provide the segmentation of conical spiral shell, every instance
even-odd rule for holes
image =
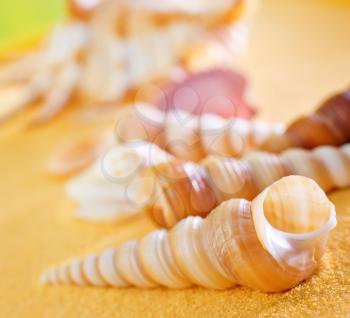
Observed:
[[[342,188],[350,186],[350,143],[340,147],[322,146],[309,150],[295,148],[287,150],[279,155],[265,152],[252,152],[240,160],[225,157],[211,156],[204,160],[201,164],[177,162],[168,163],[152,169],[154,176],[154,183],[157,191],[150,210],[155,221],[163,227],[172,227],[182,218],[192,215],[205,216],[220,203],[228,199],[237,198],[252,199],[265,188],[284,176],[297,175],[308,177],[314,180],[327,192],[336,188]]]
[[[124,141],[135,139],[145,139],[164,148],[176,156],[183,159],[198,161],[207,155],[216,154],[237,157],[252,149],[259,149],[274,152],[280,152],[288,148],[297,147],[311,149],[321,145],[331,145],[338,146],[350,141],[350,132],[348,123],[350,119],[350,91],[345,91],[330,98],[323,103],[314,114],[296,120],[285,129],[282,124],[268,124],[260,122],[250,122],[239,118],[228,121],[211,114],[205,114],[201,116],[195,116],[183,111],[174,111],[165,113],[143,104],[123,110],[120,114],[120,122],[128,122],[124,125],[120,123],[117,137]]]
[[[269,124],[261,122],[251,122],[244,119],[238,118],[231,120],[226,120],[213,114],[204,114],[200,116],[196,116],[181,110],[176,111],[172,111],[165,113],[145,104],[139,104],[134,107],[128,107],[120,112],[116,127],[116,137],[120,142],[124,142],[137,139],[146,140],[163,148],[179,158],[195,161],[202,159],[209,154],[218,154],[227,155],[235,157],[240,156],[248,150],[258,148],[269,138],[280,135],[284,132],[284,126],[281,124]]]
[[[350,142],[350,128],[349,124],[350,120],[350,91],[346,90],[329,98],[318,108],[316,112],[308,116],[296,120],[290,124],[284,134],[279,136],[272,136],[262,145],[261,149],[274,152],[279,152],[291,147],[299,147],[309,149],[311,149],[321,145],[331,145],[338,146]]]
[[[56,269],[52,269],[45,273],[42,278],[44,283],[55,284],[69,284],[118,287],[133,286],[144,288],[151,288],[159,285],[172,288],[182,288],[194,285],[218,289],[226,289],[238,284],[268,292],[275,292],[290,289],[309,277],[314,271],[325,249],[328,233],[336,224],[335,210],[333,205],[315,182],[308,178],[297,176],[289,176],[278,181],[266,189],[251,202],[241,199],[233,199],[223,203],[209,214],[205,220],[200,217],[189,217],[183,220],[170,231],[160,230],[151,233],[139,241],[129,241],[117,249],[112,248],[101,253],[67,263]]]

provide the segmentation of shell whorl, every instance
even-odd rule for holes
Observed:
[[[350,90],[346,90],[329,98],[311,115],[297,119],[289,125],[284,134],[268,138],[262,146],[261,149],[273,152],[279,152],[291,147],[299,147],[307,149],[311,149],[321,145],[329,145],[338,146],[350,142],[350,130],[349,126],[350,118]]]
[[[297,176],[290,176],[276,182],[264,191],[251,202],[241,199],[232,199],[223,203],[210,213],[206,219],[191,216],[183,220],[170,230],[159,230],[149,234],[139,241],[129,241],[117,249],[112,248],[101,253],[68,263],[56,269],[51,269],[42,276],[43,282],[51,284],[68,284],[123,287],[130,286],[149,288],[161,285],[172,288],[182,288],[194,285],[218,289],[226,289],[238,284],[270,292],[286,290],[295,286],[313,273],[325,248],[329,231],[336,225],[334,206],[315,182],[308,178]]]
[[[157,223],[165,227],[171,227],[184,217],[191,215],[197,215],[204,216],[222,202],[232,198],[242,198],[250,200],[272,183],[285,176],[292,175],[300,175],[313,179],[327,192],[336,188],[342,188],[350,186],[350,144],[346,144],[341,147],[325,146],[318,147],[313,150],[308,150],[296,148],[287,150],[279,155],[259,151],[250,153],[241,160],[223,157],[211,156],[204,160],[202,164],[174,162],[163,165],[161,170],[155,171],[162,176],[155,175],[155,183],[157,187],[157,195],[150,209]]]
[[[204,114],[200,116],[196,116],[181,110],[167,112],[163,112],[145,104],[139,104],[134,107],[129,107],[120,111],[118,118],[116,132],[116,138],[121,142],[139,139],[149,141],[167,150],[171,153],[179,158],[187,160],[198,161],[211,154],[218,154],[236,157],[241,155],[248,150],[258,148],[269,138],[281,135],[284,131],[284,126],[281,124],[269,124],[261,122],[253,122],[239,118],[227,120],[213,114]]]

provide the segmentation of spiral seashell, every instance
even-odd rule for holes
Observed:
[[[313,179],[327,192],[337,188],[342,188],[350,186],[350,144],[346,144],[341,147],[325,146],[318,147],[313,150],[308,150],[296,148],[287,150],[279,155],[260,151],[251,152],[240,160],[216,156],[210,156],[200,164],[174,161],[154,168],[146,173],[153,174],[153,184],[156,188],[155,194],[150,211],[153,218],[158,224],[164,227],[172,227],[183,218],[192,215],[198,215],[204,217],[213,209],[222,202],[234,198],[252,199],[265,188],[281,178],[290,175],[300,175]],[[147,182],[143,185],[146,190],[151,185]]]
[[[171,288],[183,288],[193,285],[217,289],[226,289],[239,284],[267,292],[276,292],[290,289],[309,277],[314,271],[325,249],[329,231],[336,226],[336,216],[334,207],[320,187],[313,180],[299,176],[288,176],[276,182],[262,192],[251,202],[241,199],[232,199],[221,204],[204,219],[200,217],[189,217],[181,221],[171,231],[159,230],[151,233],[139,241],[129,241],[117,249],[112,248],[97,254],[67,263],[60,267],[52,269],[42,275],[42,282],[50,284],[67,284],[122,287],[133,286],[144,288],[151,288],[159,285]]]
[[[120,117],[121,121],[132,120],[131,126],[126,124],[119,129],[118,139],[125,141],[136,139],[145,139],[164,148],[179,158],[189,160],[198,161],[207,155],[216,154],[238,157],[252,149],[258,149],[273,152],[280,152],[288,148],[296,147],[311,149],[321,145],[331,145],[338,146],[350,141],[350,130],[347,124],[350,120],[350,93],[348,90],[331,97],[325,101],[314,114],[298,119],[288,126],[285,131],[283,124],[269,124],[261,122],[252,122],[241,119],[226,120],[212,114],[204,114],[200,116],[194,116],[182,110],[172,111],[163,113],[145,105],[137,105],[121,112]],[[140,128],[135,130],[131,127]]]
[[[117,122],[116,129],[116,137],[119,142],[124,142],[132,140],[145,140],[158,145],[179,158],[187,160],[198,161],[211,154],[218,154],[236,157],[241,155],[248,150],[258,148],[269,138],[283,134],[284,130],[283,124],[269,124],[261,122],[253,122],[238,118],[227,120],[213,114],[204,114],[200,116],[193,115],[183,110],[176,110],[167,112],[163,112],[145,104],[139,104],[134,107],[129,107],[120,111]]]
[[[338,146],[348,142],[350,142],[350,128],[348,123],[350,122],[350,90],[346,90],[329,98],[318,108],[316,112],[308,116],[300,118],[290,124],[284,134],[279,136],[273,136],[266,141],[262,146],[261,149],[274,152],[278,152],[291,147],[299,147],[309,149],[311,149],[321,145],[331,145]]]

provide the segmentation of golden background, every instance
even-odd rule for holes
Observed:
[[[43,170],[45,162],[57,143],[74,132],[84,134],[90,126],[76,121],[74,113],[70,112],[46,126],[23,129],[28,113],[18,115],[11,121],[0,126],[0,317],[50,317],[224,317],[346,317],[350,313],[350,190],[336,192],[330,196],[337,208],[339,225],[332,233],[327,252],[323,259],[319,272],[304,283],[290,291],[280,294],[266,294],[246,288],[238,288],[226,291],[216,291],[197,288],[185,290],[167,290],[159,288],[150,290],[82,288],[76,287],[42,287],[38,279],[41,271],[70,257],[140,236],[152,228],[151,222],[144,216],[122,224],[96,225],[73,220],[72,216],[74,208],[64,194],[64,179],[58,179],[47,176]],[[242,67],[250,77],[252,84],[252,93],[260,107],[260,115],[266,119],[288,121],[301,114],[312,110],[323,97],[350,85],[350,5],[349,1],[284,0],[265,0],[257,18],[247,54],[241,62]]]

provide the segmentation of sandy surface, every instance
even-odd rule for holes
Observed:
[[[31,129],[20,129],[26,121],[26,113],[0,127],[0,317],[50,317],[260,317],[346,317],[350,310],[350,190],[334,193],[330,196],[337,208],[339,225],[332,233],[328,249],[318,272],[306,282],[286,293],[269,295],[245,288],[238,288],[227,291],[216,291],[197,288],[179,291],[167,290],[161,288],[149,290],[125,289],[121,290],[68,287],[41,287],[38,281],[39,274],[49,266],[70,257],[110,245],[117,245],[130,238],[139,237],[153,228],[151,221],[144,216],[121,224],[98,225],[79,222],[72,218],[74,207],[64,195],[64,179],[58,179],[47,176],[43,170],[46,159],[57,142],[75,130],[82,134],[87,130],[88,125],[74,122],[74,115],[70,113],[47,126]],[[265,0],[255,26],[248,54],[241,63],[253,81],[252,91],[261,108],[261,116],[269,120],[290,120],[298,115],[311,110],[322,97],[349,84],[350,64],[350,4],[334,1],[295,1]]]

